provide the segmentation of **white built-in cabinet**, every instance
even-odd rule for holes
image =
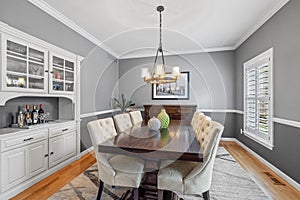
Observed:
[[[29,177],[32,177],[38,174],[47,170],[48,168],[48,141],[46,140],[44,140],[30,145],[28,146],[28,150],[29,172]]]
[[[58,125],[51,127],[38,130],[25,131],[24,135],[4,138],[0,139],[0,147],[1,152],[0,156],[1,160],[1,169],[0,173],[1,185],[1,193],[21,183],[30,179],[35,176],[44,172],[51,168],[76,155],[76,123],[68,123],[66,124]]]
[[[56,136],[58,137],[50,138],[49,141],[49,152],[50,156],[49,161],[49,167],[51,167],[61,162],[64,158],[64,136]]]
[[[2,60],[1,69],[2,73],[1,82],[1,91],[13,91],[18,92],[22,91],[29,92],[37,92],[48,93],[48,52],[46,49],[33,44],[28,43],[25,41],[9,35],[7,34],[2,34],[1,42],[2,56]]]
[[[59,94],[72,94],[75,92],[76,74],[76,69],[77,65],[76,60],[76,55],[67,52],[51,50],[31,43],[8,34],[1,34],[1,49],[2,55],[1,72],[1,91],[24,92],[30,93]]]
[[[64,160],[73,156],[76,154],[76,133],[75,131],[71,131],[73,132],[66,133],[63,135],[57,136],[49,139],[49,156],[50,154],[49,161],[49,167],[52,167],[56,165]]]
[[[52,93],[72,93],[74,92],[75,84],[75,77],[76,69],[75,65],[76,63],[74,59],[64,56],[51,52],[50,52],[49,56],[50,60],[49,64],[50,68],[50,88],[49,92]]]
[[[8,133],[3,134],[3,129],[0,130],[0,199],[8,199],[32,185],[53,173],[67,164],[80,158],[80,76],[76,75],[83,57],[70,52],[44,41],[18,30],[0,21],[0,106],[5,106],[6,102],[12,99],[20,97],[45,97],[66,98],[71,100],[74,114],[74,119],[69,122],[60,122],[55,125],[41,125],[40,128],[35,128],[28,130],[8,130]],[[59,114],[58,118],[63,121],[64,117]]]

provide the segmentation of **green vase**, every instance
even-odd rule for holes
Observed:
[[[161,128],[163,129],[168,128],[170,121],[169,115],[167,114],[165,109],[161,109],[161,111],[158,115],[157,118],[160,120],[161,124]]]

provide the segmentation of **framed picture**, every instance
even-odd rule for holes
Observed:
[[[152,99],[155,100],[188,100],[189,98],[189,72],[181,72],[181,74],[178,79],[175,83],[159,84],[152,84]]]

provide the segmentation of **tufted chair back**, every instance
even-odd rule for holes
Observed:
[[[131,114],[130,115],[133,126],[134,125],[141,123],[143,120],[142,116],[140,111],[133,111],[129,113]]]
[[[198,194],[209,190],[212,180],[213,167],[217,151],[222,134],[224,129],[223,125],[213,121],[206,119],[204,123],[204,128],[202,132],[201,140],[199,142],[201,146],[201,151],[202,149],[204,159],[202,163],[197,164],[191,172],[184,178],[185,188],[185,193],[190,194]]]
[[[196,137],[198,137],[199,133],[199,129],[200,131],[199,127],[201,126],[204,121],[204,119],[208,116],[206,116],[202,113],[201,112],[198,114],[198,118],[194,125],[193,129],[195,133]]]
[[[193,130],[196,130],[196,124],[198,120],[199,116],[199,112],[194,112],[191,122],[191,127],[192,125]]]
[[[96,157],[97,159],[97,163],[100,170],[99,171],[99,177],[103,177],[101,178],[108,176],[105,174],[109,173],[111,176],[115,173],[108,161],[112,156],[111,154],[100,153],[97,151],[98,147],[98,144],[102,143],[108,139],[113,137],[117,135],[117,133],[115,129],[114,122],[112,118],[106,118],[97,120],[88,123],[87,126],[92,143],[95,150]]]
[[[117,128],[118,132],[122,132],[127,129],[132,127],[133,126],[131,120],[130,115],[127,113],[123,113],[125,114],[120,114],[116,115],[113,117]]]
[[[89,122],[87,126],[92,138],[91,137],[92,142],[98,143],[96,145],[103,142],[108,139],[113,137],[117,135],[116,130],[114,124],[114,122],[112,118],[103,118],[105,119],[101,119]]]
[[[196,136],[197,139],[200,144],[201,145],[204,139],[204,135],[205,131],[207,133],[211,127],[210,124],[212,121],[210,117],[206,116],[202,116],[200,117],[201,119],[201,123],[198,123],[198,126],[195,132]]]

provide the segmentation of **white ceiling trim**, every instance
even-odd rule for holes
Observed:
[[[264,17],[263,16],[259,22],[251,29],[234,45],[235,50],[236,49],[242,44],[253,34],[264,24],[276,13],[286,4],[291,0],[281,0],[272,8],[267,13]]]
[[[28,1],[42,10],[59,21],[67,26],[93,43],[109,53],[116,58],[121,59],[138,58],[133,56],[118,55],[116,52],[107,46],[101,41],[78,25],[61,13],[44,1],[42,0],[28,0]],[[175,53],[179,54],[188,54],[197,53],[222,51],[235,50],[242,44],[254,33],[265,23],[278,11],[287,3],[291,0],[281,0],[276,6],[272,7],[262,19],[252,28],[232,47],[209,48],[201,50],[193,50],[178,52]],[[148,55],[139,55],[138,57],[148,57],[153,55]]]
[[[116,58],[118,57],[118,54],[110,48],[104,44],[103,43],[103,42],[99,40],[88,32],[78,25],[61,13],[44,1],[42,0],[28,0],[28,1],[42,10],[62,23],[76,32],[82,36],[87,39],[94,44],[100,47],[104,50],[112,55]]]
[[[164,54],[165,56],[176,55],[183,55],[199,53],[207,53],[214,52],[227,51],[231,51],[235,50],[235,47],[221,47],[219,48],[209,48],[201,49],[191,50],[173,51],[172,52],[166,51],[164,49]],[[129,59],[140,58],[153,57],[156,55],[154,54],[139,54],[138,56],[132,55],[125,55],[131,53],[125,53],[121,55],[119,55],[118,59],[122,60],[123,59]]]

